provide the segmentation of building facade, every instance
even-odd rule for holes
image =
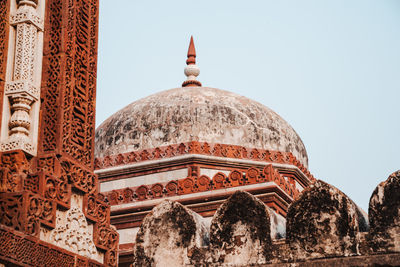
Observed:
[[[308,187],[315,179],[307,169],[308,161],[306,150],[302,141],[293,128],[276,113],[258,102],[230,92],[214,88],[203,87],[197,79],[200,71],[196,63],[196,54],[193,38],[191,38],[185,72],[187,80],[183,82],[182,87],[164,91],[134,102],[113,115],[97,128],[95,139],[95,168],[100,180],[100,189],[105,201],[111,205],[111,222],[117,228],[120,235],[120,247],[126,255],[133,254],[134,240],[144,217],[158,204],[167,199],[181,203],[198,213],[209,223],[222,202],[238,190],[250,192],[263,201],[271,210],[271,215],[279,225],[280,231],[285,230],[285,219],[288,207],[304,188]],[[284,236],[279,230],[276,235]]]
[[[395,172],[372,193],[368,216],[337,188],[314,178],[308,170],[308,158],[303,142],[291,126],[275,112],[257,102],[227,91],[203,86],[197,78],[201,71],[196,64],[196,55],[193,38],[190,42],[184,73],[187,77],[181,87],[164,91],[134,102],[110,117],[95,131],[95,107],[98,29],[98,0],[2,0],[0,6],[0,266],[228,266],[232,265],[285,266],[347,266],[400,265],[400,172]]]

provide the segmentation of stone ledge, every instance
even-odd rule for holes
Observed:
[[[371,255],[355,256],[347,257],[327,258],[321,259],[309,260],[302,262],[280,263],[268,264],[258,265],[256,266],[275,267],[319,267],[323,266],[325,267],[348,266],[358,266],[362,267],[377,266],[400,266],[400,253],[391,253],[393,254]]]

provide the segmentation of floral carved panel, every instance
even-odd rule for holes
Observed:
[[[84,214],[83,214],[82,210],[77,207],[73,207],[66,212],[58,212],[56,222],[56,228],[52,230],[48,233],[46,235],[51,243],[59,247],[66,249],[79,255],[100,261],[102,261],[103,256],[98,252],[93,241],[93,227],[89,226]]]

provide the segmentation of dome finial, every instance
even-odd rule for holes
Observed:
[[[182,87],[188,87],[203,86],[200,82],[195,79],[199,75],[200,71],[199,67],[196,64],[196,53],[193,38],[193,36],[191,36],[187,57],[186,63],[187,65],[184,70],[185,75],[187,76],[187,80],[183,82]]]

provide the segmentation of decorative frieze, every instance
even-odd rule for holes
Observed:
[[[233,170],[227,175],[219,171],[211,178],[205,175],[198,177],[188,177],[163,183],[147,184],[136,187],[130,187],[118,189],[101,193],[105,196],[105,201],[111,205],[117,205],[173,196],[178,196],[196,193],[249,185],[259,184],[269,182],[273,182],[293,200],[300,196],[300,191],[294,185],[289,182],[280,174],[278,170],[271,165],[267,165],[262,171],[253,167],[246,170],[238,169]]]
[[[140,162],[155,160],[190,154],[204,155],[236,159],[245,159],[255,161],[259,161],[272,163],[285,164],[296,166],[311,182],[316,180],[306,167],[290,152],[285,152],[261,149],[251,148],[242,146],[223,144],[210,144],[206,142],[191,141],[193,142],[183,143],[149,149],[118,154],[95,159],[95,169],[99,170],[119,166],[128,165]]]
[[[8,259],[13,262],[18,262],[20,266],[46,266],[69,267],[74,266],[78,267],[87,266],[95,266],[100,267],[104,265],[96,261],[85,258],[68,251],[46,243],[36,242],[31,240],[30,237],[16,231],[12,231],[0,225],[0,257]]]

